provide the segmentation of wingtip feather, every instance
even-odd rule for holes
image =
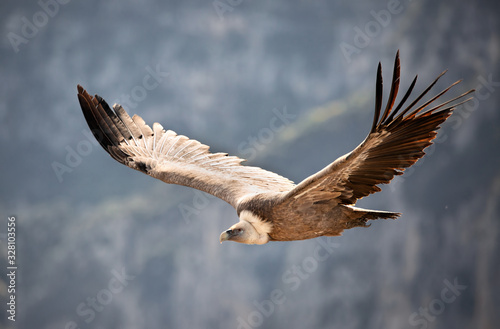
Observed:
[[[379,62],[377,70],[376,85],[376,86],[375,109],[373,122],[372,125],[371,132],[375,132],[379,119],[382,106],[383,84],[382,69],[381,62]]]

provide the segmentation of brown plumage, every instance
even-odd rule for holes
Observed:
[[[394,107],[399,88],[400,64],[398,51],[396,57],[392,82],[388,101],[382,113],[382,75],[380,63],[377,70],[375,112],[373,123],[369,134],[363,142],[351,152],[339,158],[317,173],[307,178],[297,185],[280,175],[255,167],[241,165],[242,159],[222,153],[209,153],[209,147],[170,130],[165,131],[160,124],[154,123],[152,129],[137,115],[130,117],[120,105],[115,104],[112,110],[100,96],[91,97],[82,87],[78,85],[78,98],[87,123],[102,147],[117,161],[167,183],[189,186],[211,194],[231,204],[237,211],[240,221],[221,234],[220,241],[228,240],[250,244],[262,244],[271,241],[285,241],[309,239],[315,237],[340,235],[344,229],[366,225],[367,221],[380,218],[397,218],[400,213],[362,209],[353,206],[358,199],[381,190],[378,184],[388,184],[395,175],[401,175],[404,169],[412,165],[425,154],[423,150],[431,144],[439,127],[451,114],[455,107],[471,98],[450,106],[473,90],[428,109],[429,105],[459,82],[459,80],[420,106],[415,106],[428,92],[445,72],[441,73],[409,106],[403,108],[415,85],[417,76],[399,103]]]

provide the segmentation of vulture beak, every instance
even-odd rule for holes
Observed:
[[[220,236],[220,243],[223,244],[221,243],[228,240],[234,235],[232,230],[227,230],[223,232],[222,232]]]

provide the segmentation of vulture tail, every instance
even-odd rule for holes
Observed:
[[[352,212],[349,217],[345,224],[345,229],[349,229],[355,227],[368,227],[371,225],[366,223],[368,220],[385,219],[396,219],[402,214],[400,213],[387,211],[369,210],[351,206]]]

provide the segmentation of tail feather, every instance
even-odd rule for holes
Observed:
[[[357,212],[362,214],[361,218],[368,220],[383,219],[397,219],[401,214],[401,213],[386,211],[366,210]]]
[[[349,229],[355,227],[368,227],[371,225],[366,223],[368,220],[385,219],[397,219],[401,214],[401,213],[386,211],[371,210],[354,207],[349,207],[352,211],[351,215],[349,220],[345,222],[345,229]]]

